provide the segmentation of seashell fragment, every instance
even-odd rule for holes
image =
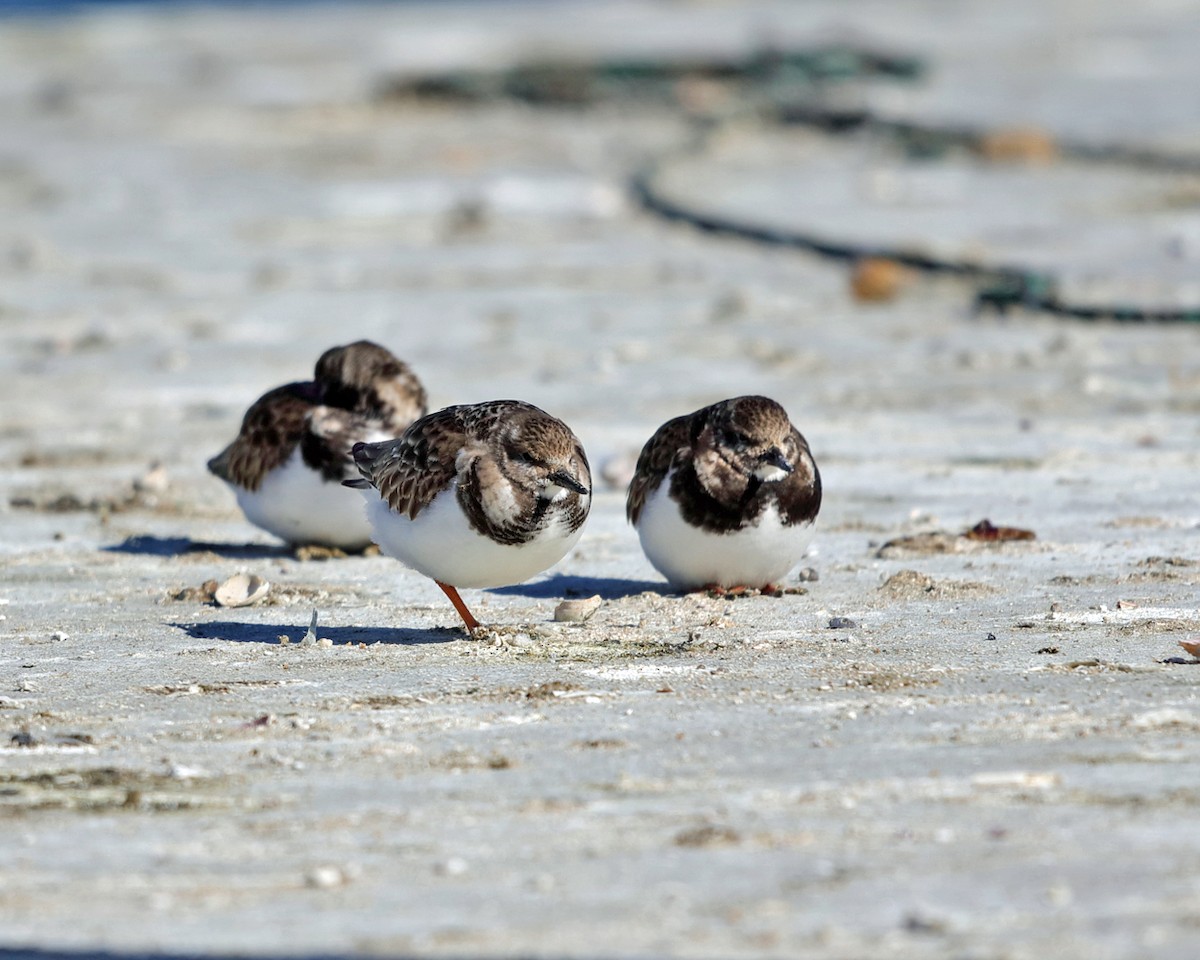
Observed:
[[[251,605],[265,598],[270,588],[269,582],[257,575],[241,573],[233,576],[220,585],[214,593],[214,601],[221,607],[239,607]]]
[[[598,594],[588,598],[580,599],[565,600],[558,604],[554,612],[554,620],[558,622],[583,622],[589,619],[601,606],[602,600]]]

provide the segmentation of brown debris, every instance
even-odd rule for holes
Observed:
[[[778,598],[788,595],[803,595],[808,593],[807,588],[797,586],[785,587],[769,584],[759,588],[755,588],[744,586],[725,587],[717,585],[711,585],[698,592],[702,592],[706,596],[713,599],[731,600],[762,596]]]
[[[185,602],[212,603],[219,584],[215,579],[209,579],[197,587],[184,587],[168,595],[168,599],[175,602]]]
[[[913,276],[909,270],[895,260],[878,257],[866,257],[857,261],[853,267],[850,279],[851,292],[855,300],[862,303],[878,303],[892,301],[912,282]]]
[[[524,691],[524,698],[534,700],[551,699],[564,693],[581,689],[578,685],[570,682],[557,680],[544,683]]]
[[[931,577],[910,569],[903,569],[892,575],[881,585],[880,590],[887,593],[896,598],[907,597],[914,597],[932,593],[936,588],[936,581]]]
[[[1060,160],[1060,149],[1054,137],[1046,131],[1031,127],[999,129],[981,135],[974,146],[981,157],[993,162],[1012,162],[1036,165],[1048,165]]]
[[[332,559],[342,559],[349,555],[340,548],[316,544],[305,544],[294,547],[293,556],[300,562],[317,561],[326,561]]]
[[[1031,540],[1037,539],[1035,533],[1031,530],[1012,527],[996,527],[988,519],[984,519],[966,531],[961,535],[968,539],[973,540],[992,542],[998,541]]]
[[[888,578],[878,589],[894,599],[942,599],[969,594],[993,593],[993,588],[986,584],[975,581],[946,580],[940,581],[913,569],[902,569]]]
[[[1037,539],[1034,531],[1021,528],[994,525],[987,519],[983,519],[973,526],[956,535],[945,531],[932,531],[895,538],[884,543],[876,552],[876,556],[883,559],[895,558],[913,554],[929,555],[938,554],[961,553],[973,548],[976,543],[988,545],[1012,541],[1031,541]]]
[[[742,838],[738,832],[729,827],[717,825],[705,825],[684,830],[675,835],[674,844],[681,847],[700,848],[735,845],[741,842]]]
[[[962,552],[965,547],[961,537],[942,531],[933,531],[895,538],[884,543],[876,552],[877,557],[887,559],[910,554],[930,555]]]

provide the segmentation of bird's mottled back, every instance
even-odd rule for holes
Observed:
[[[397,434],[426,412],[427,396],[423,386],[409,366],[383,347],[369,341],[363,340],[330,349],[318,359],[314,373],[315,381],[321,386],[324,404],[381,420],[384,428]]]
[[[570,521],[580,526],[586,518],[591,489],[590,469],[580,442],[565,424],[529,403],[505,400],[449,407],[419,419],[397,439],[380,443],[355,445],[353,455],[361,475],[396,513],[415,519],[441,493],[457,481],[457,497],[473,528],[501,543],[521,541],[535,535],[548,514],[548,505],[561,499],[572,512]]]
[[[283,465],[306,433],[308,420],[317,392],[314,383],[298,382],[275,388],[258,399],[246,412],[237,438],[219,454],[208,461],[207,466],[210,472],[227,482],[250,491],[257,490],[268,472]]]

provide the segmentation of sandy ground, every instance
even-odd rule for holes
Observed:
[[[849,37],[932,58],[936,68],[919,87],[859,91],[876,106],[923,119],[1033,125],[1076,137],[1200,148],[1196,6],[1188,3],[905,3],[399,7],[157,15],[135,11],[0,27],[0,945],[12,948],[376,955],[1190,959],[1200,954],[1200,675],[1176,644],[1199,636],[1200,353],[1196,329],[1086,326],[1040,316],[972,317],[967,286],[921,280],[887,305],[856,304],[842,266],[699,235],[639,215],[622,193],[628,170],[681,136],[680,122],[652,105],[538,112],[515,105],[419,106],[373,96],[394,74],[561,49],[583,53],[738,51],[768,35],[796,43]],[[203,462],[231,438],[245,405],[270,386],[304,376],[323,348],[363,336],[389,344],[424,377],[435,405],[511,395],[540,404],[572,424],[604,477],[581,546],[544,579],[468,597],[482,617],[516,630],[507,645],[467,640],[435,585],[381,557],[301,561],[246,524]],[[1183,303],[1191,297],[1200,227],[1194,179],[1077,166],[989,167],[961,158],[914,167],[879,144],[741,125],[664,178],[676,195],[733,213],[890,237],[1058,267],[1081,290]],[[747,391],[779,398],[813,445],[827,493],[807,594],[731,601],[669,594],[623,521],[623,479],[640,443],[668,416]],[[192,589],[245,570],[272,582],[264,605],[216,609]],[[885,547],[896,538],[938,530],[956,534],[984,519],[1035,531],[1036,540],[987,545],[951,536]],[[588,624],[552,623],[559,599],[598,594],[605,602]],[[325,644],[300,645],[314,607]]]

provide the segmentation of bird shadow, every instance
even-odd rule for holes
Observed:
[[[608,600],[625,598],[647,592],[653,592],[666,595],[676,593],[665,581],[648,581],[619,578],[553,575],[543,580],[490,589],[488,592],[503,595],[514,595],[540,599],[599,596]]]
[[[452,642],[464,638],[463,629],[442,627],[429,629],[367,626],[324,626],[317,624],[316,637],[330,640],[335,645],[368,644],[415,645]],[[295,623],[283,624],[265,624],[230,621],[212,621],[204,623],[180,622],[169,624],[195,639],[279,645],[281,635],[287,635],[291,643],[298,643],[306,636],[307,626]]]
[[[225,558],[236,559],[267,559],[293,556],[292,548],[283,544],[237,543],[225,543],[198,541],[185,537],[162,537],[150,535],[132,535],[120,543],[101,548],[106,552],[124,553],[157,556],[177,556],[191,553],[210,552]]]

